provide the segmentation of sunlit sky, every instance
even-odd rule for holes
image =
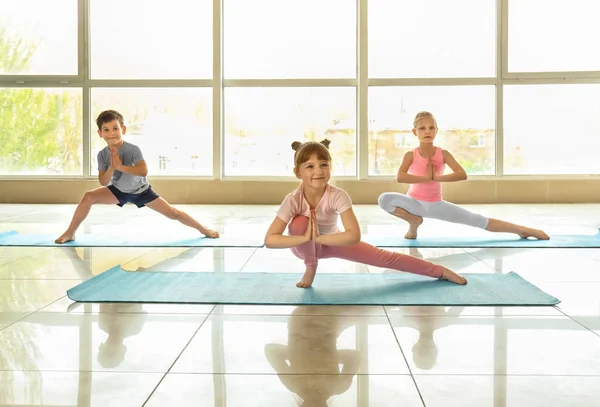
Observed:
[[[224,70],[226,78],[277,78],[356,77],[356,0],[224,0]],[[496,0],[423,0],[419,1],[369,0],[369,68],[371,77],[434,77],[495,76]],[[212,73],[212,0],[115,0],[90,0],[92,71],[93,78],[210,78]],[[516,70],[600,70],[600,53],[595,51],[600,33],[597,17],[600,13],[600,2],[596,0],[521,0],[509,2],[510,68]],[[51,73],[74,74],[77,66],[77,0],[1,0],[0,5],[0,22],[18,35],[33,40],[43,40],[31,63],[30,73]]]
[[[77,0],[55,0],[51,1],[39,0],[0,0],[0,25],[8,29],[8,33],[26,40],[37,42],[41,41],[37,50],[31,59],[29,72],[23,73],[44,74],[64,74],[73,75],[77,74]]]
[[[600,39],[600,1],[596,0],[514,0],[509,2],[509,70],[514,71],[564,71],[593,70],[600,71],[600,52],[598,52],[598,39]]]

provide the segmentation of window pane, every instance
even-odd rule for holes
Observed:
[[[225,163],[225,176],[293,176],[293,152],[291,145],[293,141],[320,141],[325,138],[331,139],[332,169],[334,175],[352,176],[356,174],[356,88],[225,88]]]
[[[176,79],[212,78],[212,0],[170,0],[166,3],[162,0],[91,0],[90,22],[91,26],[91,76],[95,79]]]
[[[436,118],[439,129],[435,144],[450,151],[459,163],[464,167],[469,175],[495,174],[495,86],[441,86],[439,87],[369,87],[369,175],[395,175],[406,152],[417,147],[418,143],[412,132],[413,120],[415,115],[422,110],[430,111]]]
[[[600,14],[600,2],[596,0],[519,0],[509,2],[509,25],[508,68],[510,72],[536,72],[600,70],[600,55],[597,42],[600,37],[600,26],[597,21]]]
[[[410,1],[386,0],[369,0],[369,76],[374,78],[455,77],[495,77],[496,63],[496,9],[495,0],[432,0]]]
[[[518,85],[505,86],[504,97],[504,173],[509,174],[600,174],[600,162],[597,155],[600,147],[600,84],[586,84],[584,85]]]
[[[82,175],[82,90],[77,88],[57,89],[45,88],[41,89],[27,88],[0,88],[0,174],[7,175],[13,174],[22,175]]]
[[[77,75],[78,71],[77,55],[78,51],[78,17],[77,0],[1,0],[0,5],[0,74],[43,75]]]
[[[224,78],[252,79],[309,78],[356,78],[356,0],[306,0],[293,2],[278,0],[224,0]]]
[[[109,89],[96,87],[92,92],[92,138],[91,165],[93,174],[97,174],[97,153],[107,145],[98,134],[95,119],[102,110],[113,109],[123,114],[127,128],[124,140],[140,146],[151,176],[162,175],[187,175],[208,176],[212,174],[212,89],[208,88],[128,88]]]

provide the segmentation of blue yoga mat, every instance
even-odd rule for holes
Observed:
[[[503,238],[491,233],[489,237],[467,237],[463,236],[457,237],[443,236],[445,237],[427,236],[423,236],[416,239],[405,239],[402,234],[397,236],[375,235],[363,235],[362,240],[375,246],[380,247],[407,247],[430,248],[596,248],[600,247],[600,232],[593,235],[551,235],[549,240],[520,239],[519,237],[508,236]]]
[[[325,273],[317,274],[313,287],[306,289],[297,288],[295,284],[300,278],[300,274],[282,273],[253,273],[173,272],[128,272],[117,266],[67,291],[70,299],[79,302],[99,302],[213,304],[340,305],[428,305],[547,306],[559,303],[557,299],[545,293],[515,273],[503,274],[467,274],[468,285],[460,286],[449,282],[406,273],[354,274],[335,274]]]
[[[214,239],[200,236],[201,237],[178,239],[174,236],[148,236],[146,235],[118,237],[105,235],[78,234],[75,241],[62,244],[57,244],[53,242],[59,235],[43,234],[20,234],[15,231],[0,233],[0,246],[38,246],[49,247],[60,246],[83,247],[249,247],[256,248],[263,247],[264,243],[264,236],[259,235],[255,236],[250,235],[246,235],[242,237],[222,235],[218,238]]]

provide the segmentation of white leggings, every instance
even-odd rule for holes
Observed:
[[[388,213],[392,213],[398,207],[403,209],[412,214],[426,218],[433,218],[455,223],[463,224],[484,229],[488,227],[489,219],[481,215],[473,213],[454,204],[444,201],[430,202],[417,200],[404,194],[393,192],[387,192],[380,195],[378,201],[378,205]]]

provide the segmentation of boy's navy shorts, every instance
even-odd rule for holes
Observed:
[[[146,204],[160,197],[152,189],[150,185],[144,192],[137,194],[131,194],[122,192],[112,185],[107,185],[108,188],[118,200],[119,202],[117,205],[121,207],[128,203],[134,204],[139,208],[143,207]]]

